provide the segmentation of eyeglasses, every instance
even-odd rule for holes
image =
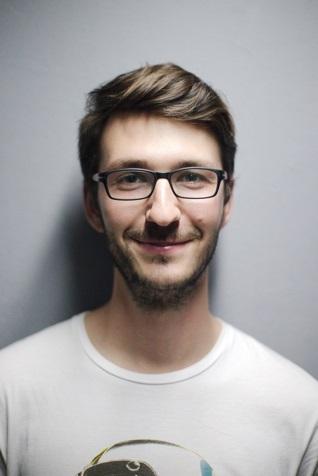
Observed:
[[[140,439],[136,440],[122,441],[102,450],[91,462],[78,476],[173,476],[177,474],[196,476],[213,476],[214,472],[212,468],[200,455],[177,444],[159,440]],[[123,448],[120,452],[115,451],[114,456],[111,461],[103,462],[99,461],[105,454]],[[129,458],[128,454],[135,456]]]
[[[186,167],[167,172],[158,172],[140,168],[125,168],[102,172],[94,174],[92,178],[94,181],[103,183],[107,193],[110,198],[116,200],[141,200],[150,197],[154,190],[158,179],[167,179],[175,196],[186,199],[201,199],[214,197],[218,192],[222,180],[226,181],[228,178],[226,171],[211,168],[201,167]]]

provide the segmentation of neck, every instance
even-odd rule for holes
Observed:
[[[159,310],[141,309],[136,303],[127,288],[125,282],[119,273],[115,272],[112,298],[105,306],[90,313],[86,318],[86,324],[88,335],[99,352],[119,366],[135,371],[149,373],[157,373],[173,371],[184,368],[197,362],[209,352],[215,343],[220,332],[220,323],[208,311],[208,280],[207,273],[204,274],[188,301],[181,307],[177,309]]]

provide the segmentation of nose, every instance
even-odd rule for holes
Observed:
[[[148,200],[148,207],[146,213],[146,221],[155,223],[160,226],[167,226],[171,224],[180,220],[180,214],[179,203],[178,199],[174,194],[167,179],[162,179],[158,179],[153,192],[151,196]]]

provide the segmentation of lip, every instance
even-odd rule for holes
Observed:
[[[190,243],[190,241],[174,242],[151,241],[144,241],[146,242],[134,240],[141,249],[145,252],[152,254],[168,254],[180,251],[188,244]]]

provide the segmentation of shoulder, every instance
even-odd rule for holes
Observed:
[[[36,377],[37,373],[46,368],[48,370],[58,365],[71,353],[77,343],[74,330],[74,321],[78,320],[82,315],[78,315],[64,321],[60,322],[12,344],[6,347],[0,351],[0,382],[11,380],[17,382],[18,379],[23,380],[32,376]]]
[[[233,358],[236,367],[241,376],[249,379],[254,385],[258,385],[264,392],[273,396],[280,396],[291,397],[294,404],[298,401],[302,403],[312,401],[318,410],[318,381],[306,371],[294,363],[246,333],[231,326],[234,336],[232,348]]]

